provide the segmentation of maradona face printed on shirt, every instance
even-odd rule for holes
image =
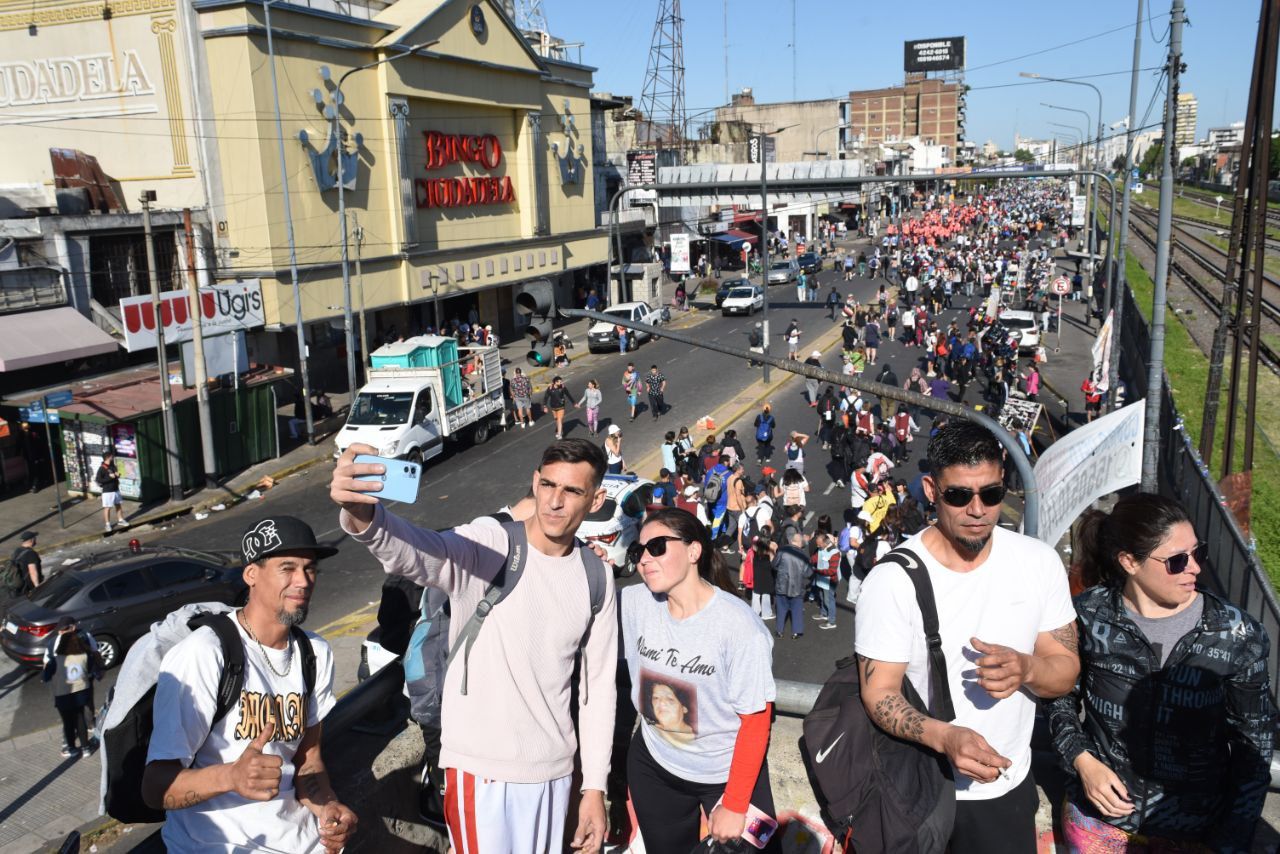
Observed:
[[[694,685],[640,668],[640,684],[641,716],[670,744],[677,747],[689,747],[697,736],[697,690]]]

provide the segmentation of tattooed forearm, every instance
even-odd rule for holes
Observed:
[[[857,658],[859,664],[861,681],[865,683],[871,678],[875,671],[876,665],[874,660],[858,655]]]
[[[1072,653],[1078,654],[1079,648],[1076,622],[1072,622],[1050,632],[1051,637]]]
[[[320,806],[336,798],[329,781],[327,773],[323,768],[316,770],[305,769],[300,769],[295,779],[295,790],[300,800],[309,803]]]
[[[192,790],[190,790],[183,794],[165,794],[163,801],[163,808],[166,810],[174,810],[187,808],[200,803],[206,799]]]
[[[894,693],[881,698],[876,704],[872,713],[873,719],[885,732],[898,737],[918,742],[922,741],[924,730],[925,716],[911,706],[901,694]]]

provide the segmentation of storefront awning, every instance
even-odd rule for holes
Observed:
[[[61,307],[47,310],[0,316],[0,372],[6,372],[112,352],[119,346],[116,341],[73,308]]]
[[[726,232],[712,236],[711,239],[731,245],[735,246],[744,242],[755,243],[758,236],[736,230],[730,230]]]

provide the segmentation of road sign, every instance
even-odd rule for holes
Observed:
[[[19,408],[19,417],[24,421],[31,423],[61,423],[57,412],[46,410],[42,402],[36,402],[27,406]]]
[[[45,395],[44,400],[44,406],[51,409],[71,404],[73,397],[71,390],[61,390],[63,391],[53,392]]]
[[[1070,295],[1071,291],[1071,282],[1064,276],[1059,276],[1052,281],[1052,293],[1059,296],[1063,296]]]

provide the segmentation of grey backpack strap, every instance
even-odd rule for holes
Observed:
[[[591,617],[586,630],[581,637],[579,645],[580,665],[580,684],[581,702],[584,706],[588,701],[588,695],[586,673],[587,663],[586,646],[595,618],[603,607],[607,581],[606,575],[607,570],[603,561],[590,545],[579,542],[579,552],[586,572],[589,590]]]
[[[529,548],[524,523],[509,520],[500,522],[508,537],[508,549],[505,563],[487,589],[484,596],[477,605],[475,611],[458,635],[451,647],[445,663],[446,672],[461,651],[463,659],[463,672],[461,690],[462,695],[468,694],[468,662],[470,650],[483,626],[485,620],[494,607],[509,595],[519,581],[525,567]]]

